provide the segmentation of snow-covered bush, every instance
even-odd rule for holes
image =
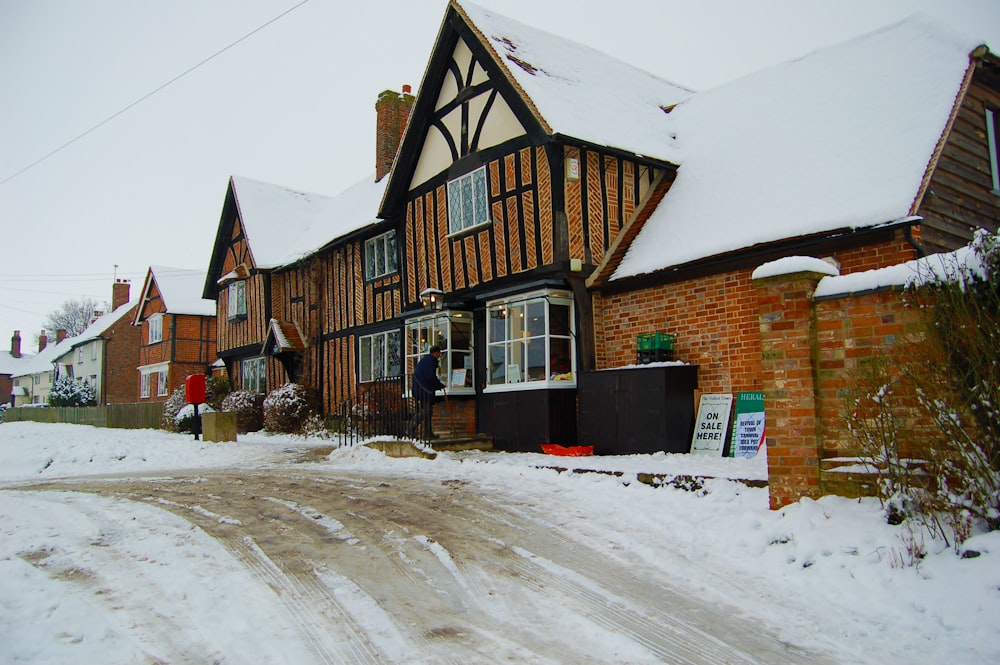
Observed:
[[[0,406],[0,423],[5,422],[6,412],[7,408],[9,407],[9,403],[2,403]]]
[[[206,413],[216,411],[212,407],[206,404],[199,405],[197,418],[196,419],[194,404],[185,404],[177,413],[174,417],[174,430],[180,433],[194,433],[196,424],[202,415]],[[199,426],[197,430],[200,434],[202,428]]]
[[[308,389],[299,384],[288,383],[270,393],[263,403],[265,429],[270,432],[295,433],[302,432],[305,424],[311,415],[315,414],[314,402]]]
[[[174,390],[164,404],[162,423],[162,428],[171,431],[178,431],[176,418],[178,413],[183,409],[186,404],[185,388],[181,387]]]
[[[867,365],[850,377],[847,399],[849,429],[857,444],[879,473],[879,496],[888,503],[887,518],[896,523],[911,516],[932,534],[953,542],[957,553],[963,541],[983,529],[1000,529],[1000,237],[980,231],[966,254],[942,255],[925,267],[904,293],[905,304],[921,313],[920,323],[893,347],[885,349],[885,357],[869,357]]]
[[[96,392],[94,386],[88,382],[67,376],[59,376],[48,396],[48,405],[58,407],[67,406],[71,407],[80,406],[92,406],[96,404]]]
[[[238,390],[231,393],[222,401],[220,410],[224,412],[235,412],[237,419],[237,429],[239,433],[255,432],[261,430],[264,425],[263,402],[263,395],[243,390]]]

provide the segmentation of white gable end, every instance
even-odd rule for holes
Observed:
[[[418,186],[449,168],[455,160],[468,154],[499,145],[509,140],[525,135],[526,131],[504,98],[489,83],[490,79],[482,64],[475,60],[473,53],[463,40],[459,39],[453,52],[450,67],[441,85],[435,105],[435,121],[428,129],[410,184],[411,189]],[[470,96],[467,89],[482,86]]]

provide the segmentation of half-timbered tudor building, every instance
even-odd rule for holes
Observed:
[[[517,23],[475,6],[453,2],[448,7],[393,168],[380,215],[398,221],[403,258],[404,363],[408,374],[431,345],[442,345],[442,376],[448,387],[450,416],[472,429],[492,435],[498,448],[533,450],[542,442],[572,443],[576,437],[576,391],[578,372],[595,369],[593,314],[584,279],[614,244],[623,226],[673,178],[674,166],[669,162],[664,108],[686,99],[691,92],[590,49]]]
[[[184,386],[185,377],[194,374],[208,374],[210,365],[216,360],[216,303],[201,296],[206,275],[204,271],[152,265],[147,272],[140,296],[140,302],[132,321],[133,325],[141,327],[141,342],[138,355],[138,401],[165,401],[173,391]]]
[[[615,401],[604,413],[624,412],[637,421],[660,409],[678,382],[682,392],[781,391],[782,372],[765,370],[758,297],[750,272],[767,260],[804,253],[826,259],[845,274],[886,266],[966,243],[975,227],[997,228],[996,133],[996,59],[986,49],[920,17],[708,91],[697,94],[595,52],[465,2],[452,1],[446,10],[380,210],[382,218],[398,220],[403,260],[404,359],[407,372],[432,343],[445,347],[442,365],[453,409],[504,449],[533,450],[542,442],[570,443],[595,434],[595,402]],[[616,397],[601,387],[585,401],[582,379],[599,370],[636,363],[636,336],[658,331],[676,334],[675,357],[694,367],[697,374],[651,375]],[[440,310],[425,305],[432,293]]]
[[[292,381],[316,390],[326,411],[354,393],[358,382],[399,370],[385,354],[385,326],[398,330],[393,321],[398,311],[398,257],[394,231],[374,217],[386,183],[370,176],[335,197],[311,194],[239,177],[231,178],[203,294],[217,301],[218,353],[235,388],[264,393]],[[364,362],[357,357],[362,350],[368,354]]]

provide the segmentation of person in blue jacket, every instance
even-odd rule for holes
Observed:
[[[434,439],[438,437],[433,431],[432,423],[433,407],[436,400],[436,391],[445,387],[438,377],[437,372],[441,350],[439,346],[432,346],[427,354],[417,363],[414,374],[412,392],[416,405],[416,409],[409,427],[409,435],[414,437],[422,423],[424,439]]]

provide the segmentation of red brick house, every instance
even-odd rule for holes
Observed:
[[[130,403],[135,402],[135,368],[138,357],[139,335],[131,324],[138,306],[138,301],[130,301],[130,282],[118,279],[113,285],[110,313],[94,312],[94,317],[90,324],[80,335],[66,339],[59,344],[59,350],[53,362],[56,377],[67,376],[88,382],[94,387],[96,400],[98,405]]]
[[[184,386],[184,378],[192,374],[208,374],[210,365],[216,360],[216,347],[215,302],[200,297],[205,275],[204,271],[184,269],[162,266],[150,266],[140,294],[140,302],[130,322],[140,334],[141,342],[137,352],[137,361],[132,367],[132,389],[133,401],[165,401],[173,391]]]

